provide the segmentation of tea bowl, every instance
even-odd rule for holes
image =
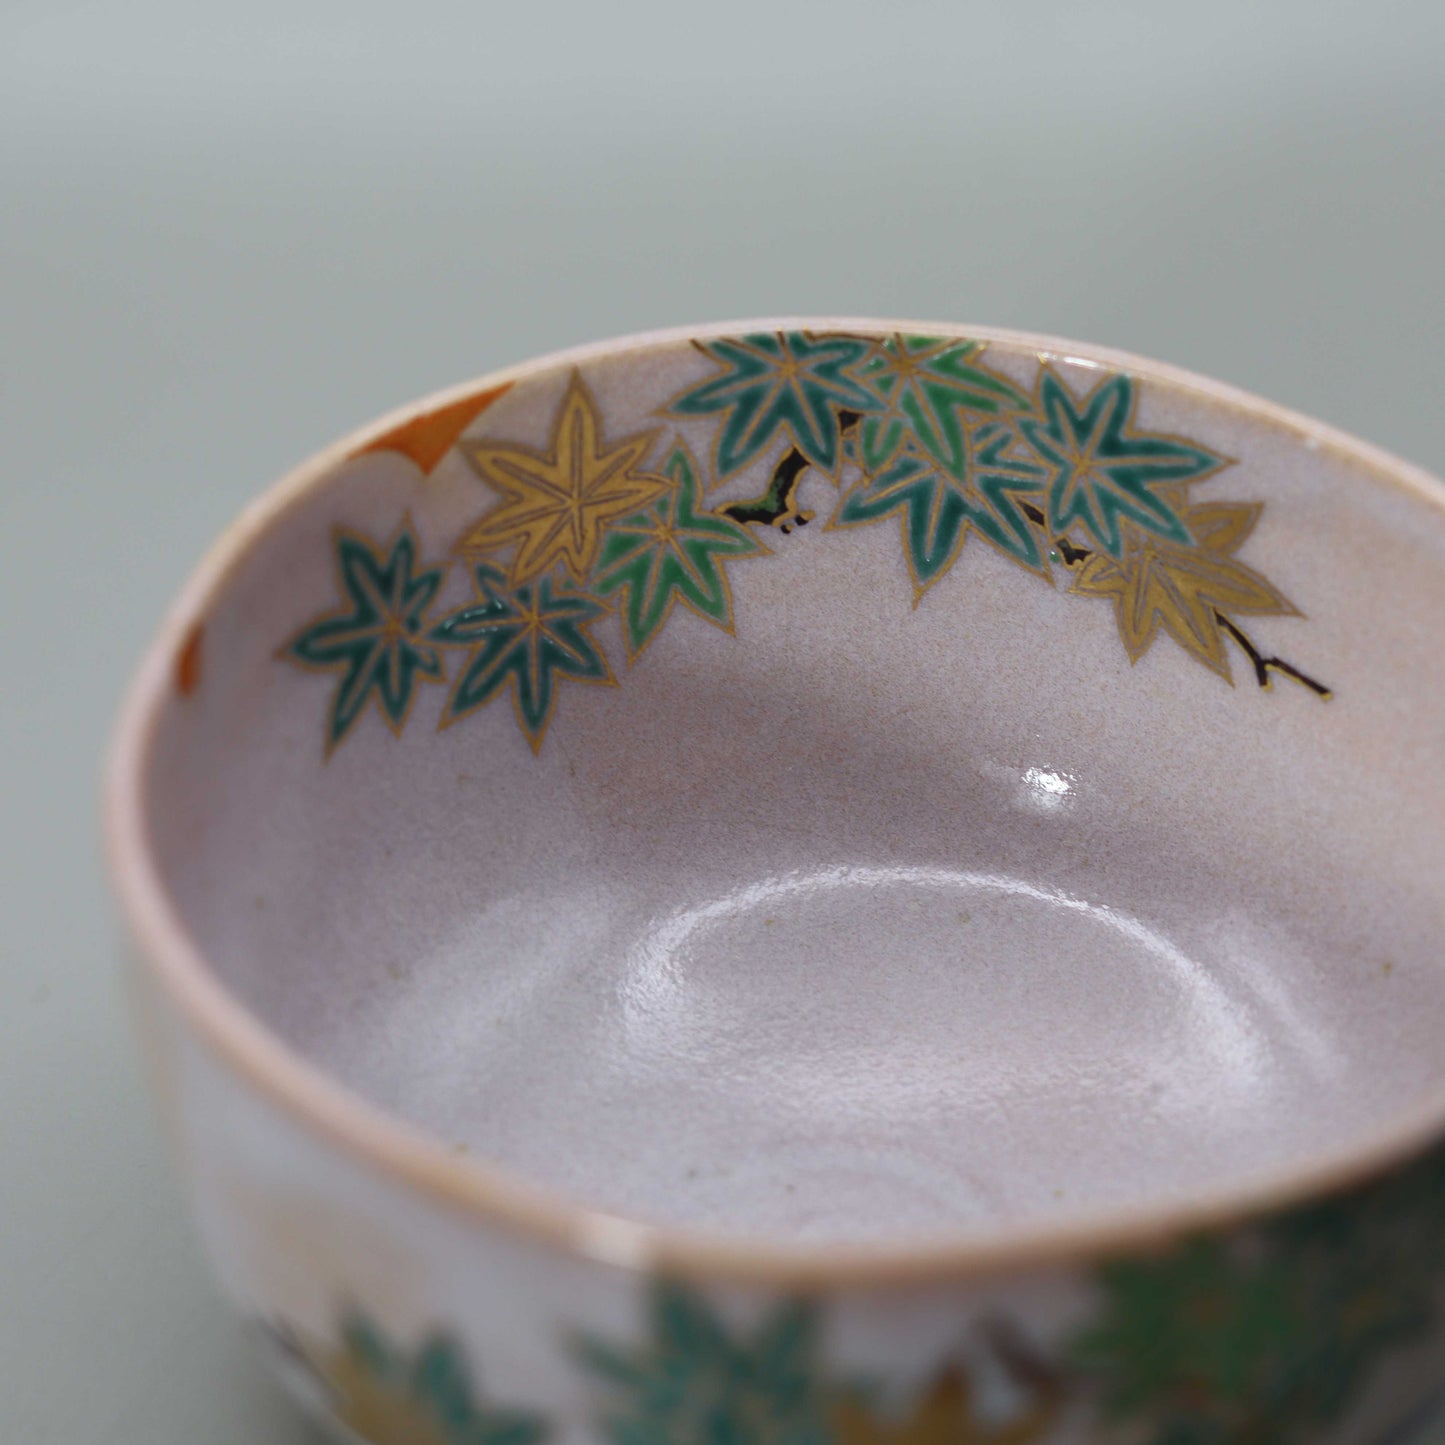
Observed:
[[[1445,486],[1415,468],[1326,427],[1196,375],[1076,342],[952,325],[796,317],[638,336],[527,363],[408,407],[326,449],[256,503],[215,546],[166,619],[124,706],[108,775],[109,854],[134,944],[135,1009],[162,1114],[215,1272],[298,1396],[344,1438],[384,1445],[523,1445],[527,1442],[1145,1442],[1149,1445],[1401,1441],[1445,1380],[1445,836]]]

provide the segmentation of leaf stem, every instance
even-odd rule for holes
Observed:
[[[1215,617],[1219,624],[1251,659],[1259,685],[1268,691],[1272,685],[1271,672],[1278,672],[1290,678],[1313,692],[1323,700],[1330,700],[1333,696],[1332,689],[1312,678],[1282,658],[1262,655],[1242,629],[1224,614],[1215,609]]]
[[[766,491],[758,497],[722,506],[721,513],[740,523],[774,526],[787,534],[793,525],[804,526],[814,515],[797,508],[796,493],[810,462],[797,447],[792,447],[778,461]],[[1325,701],[1333,698],[1333,691],[1278,655],[1263,655],[1244,631],[1224,613],[1215,608],[1213,615],[1218,623],[1249,657],[1259,686],[1269,691],[1276,671],[1303,686]],[[1066,536],[1050,537],[1050,550],[1072,570],[1093,556],[1092,549],[1075,544]],[[1021,502],[1021,509],[1030,521],[1048,533],[1045,513],[1032,503]],[[839,412],[840,430],[844,435],[856,426],[861,417],[850,411]]]
[[[1223,612],[1214,609],[1213,614],[1220,627],[1230,635],[1250,659],[1259,685],[1268,691],[1272,686],[1271,672],[1280,672],[1313,692],[1324,701],[1333,697],[1332,689],[1307,675],[1283,658],[1262,655],[1245,632]],[[1051,549],[1056,551],[1066,565],[1072,568],[1092,555],[1091,549],[1075,545],[1066,537],[1051,538]],[[1044,513],[1033,504],[1023,503],[1021,508],[1031,520],[1042,527],[1045,523]]]

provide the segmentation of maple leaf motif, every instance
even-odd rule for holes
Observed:
[[[325,1384],[335,1415],[355,1436],[371,1445],[534,1445],[546,1434],[539,1419],[529,1414],[483,1407],[478,1401],[461,1348],[445,1334],[428,1337],[412,1357],[398,1350],[365,1317],[354,1313],[343,1322],[341,1346],[307,1353],[306,1361]]]
[[[507,382],[415,416],[359,447],[352,455],[361,456],[379,452],[395,452],[408,458],[425,474],[431,473],[455,443],[463,430],[510,389],[512,383]]]
[[[832,475],[840,461],[838,410],[850,410],[864,416],[885,409],[877,394],[858,380],[853,370],[870,355],[870,343],[861,338],[794,331],[695,342],[699,350],[723,367],[723,372],[682,392],[664,410],[676,417],[724,415],[715,442],[715,482],[720,482],[758,457],[781,431],[811,464]]]
[[[1162,626],[1183,648],[1226,679],[1232,680],[1221,621],[1232,614],[1299,615],[1297,609],[1267,580],[1234,557],[1263,511],[1260,503],[1207,503],[1189,509],[1180,499],[1179,510],[1195,545],[1181,544],[1126,523],[1123,529],[1123,556],[1119,559],[1093,552],[1075,571],[1071,591],[1113,600],[1118,629],[1132,663],[1144,654]]]
[[[595,562],[606,525],[657,498],[668,486],[666,479],[640,469],[658,433],[654,430],[629,435],[608,447],[596,402],[576,370],[555,417],[549,450],[539,451],[516,444],[488,440],[462,441],[458,448],[475,471],[504,498],[461,537],[456,550],[472,556],[490,556],[515,543],[517,549],[510,568],[510,583],[518,587],[563,564],[579,583],[584,582]]]
[[[380,547],[362,535],[340,527],[334,532],[338,581],[347,606],[324,614],[305,627],[282,649],[281,656],[312,670],[339,671],[342,675],[330,708],[327,732],[328,754],[342,741],[370,701],[374,703],[390,730],[399,735],[421,683],[443,680],[440,653],[425,640],[425,615],[444,577],[441,567],[413,572],[418,545],[410,525],[405,523],[388,548]]]
[[[956,559],[969,534],[976,533],[1013,560],[1047,577],[1048,561],[1036,529],[1020,508],[1019,498],[1040,496],[1043,470],[1028,459],[1015,456],[1012,432],[1000,423],[968,421],[962,427],[964,465],[957,477],[934,458],[907,446],[879,474],[868,477],[845,496],[829,526],[842,527],[869,523],[899,513],[905,553],[915,589],[915,600],[944,575]]]
[[[1015,1418],[998,1421],[986,1419],[976,1409],[971,1381],[960,1369],[951,1368],[943,1372],[902,1419],[894,1421],[879,1418],[861,1399],[845,1398],[831,1411],[836,1445],[1033,1445],[1046,1439],[1054,1427],[1059,1410],[1052,1400],[1027,1409]]]
[[[616,1445],[720,1445],[829,1445],[823,1389],[817,1370],[817,1312],[802,1304],[782,1304],[751,1333],[735,1332],[716,1316],[703,1297],[675,1284],[655,1286],[649,1308],[651,1339],[642,1347],[628,1350],[588,1336],[578,1343],[580,1361],[611,1390],[610,1410],[600,1422],[602,1436]]]
[[[1437,1149],[1371,1183],[1278,1213],[1250,1229],[1188,1237],[1163,1253],[1106,1261],[1097,1273],[1098,1306],[1069,1349],[1076,1370],[1102,1387],[1102,1407],[1123,1438],[1162,1445],[1178,1442],[1236,1442],[1240,1445],[1310,1445],[1335,1435],[1337,1425],[1379,1380],[1385,1362],[1428,1339],[1436,1328],[1438,1284],[1445,1261],[1445,1237],[1438,1226],[1445,1201],[1445,1154]]]
[[[454,687],[442,719],[443,727],[484,705],[510,685],[517,717],[535,753],[539,751],[555,706],[557,682],[564,678],[590,683],[615,685],[606,659],[586,629],[608,610],[590,597],[549,576],[511,589],[504,572],[492,563],[472,563],[471,572],[478,600],[450,614],[431,629],[430,638],[440,645],[470,648],[470,657]]]
[[[1026,409],[1030,399],[1016,385],[973,361],[982,350],[981,343],[896,334],[877,344],[871,357],[859,370],[859,376],[883,399],[888,410],[883,415],[865,417],[859,429],[858,460],[866,472],[876,472],[909,440],[956,478],[963,478],[967,458],[960,409],[987,415]]]
[[[1185,546],[1191,541],[1188,529],[1166,498],[1154,489],[1162,485],[1203,481],[1227,462],[1210,451],[1171,436],[1138,431],[1131,424],[1136,398],[1134,380],[1121,374],[1105,378],[1082,403],[1077,403],[1055,371],[1045,366],[1039,374],[1037,414],[1017,420],[1019,430],[1052,473],[1047,490],[1047,521],[1053,534],[1060,537],[1079,524],[1098,547],[1117,559],[1123,555],[1121,522],[1127,520],[1148,531]]]
[[[693,460],[683,446],[676,448],[663,468],[673,483],[669,491],[644,511],[609,527],[591,587],[600,598],[620,591],[627,601],[622,616],[630,661],[635,659],[661,629],[678,601],[724,630],[732,632],[732,599],[722,559],[766,555],[767,549],[740,523],[702,508],[701,488]]]

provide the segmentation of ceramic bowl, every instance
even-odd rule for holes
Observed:
[[[506,1445],[601,1438],[624,1444],[1112,1441],[1204,1445],[1392,1440],[1444,1379],[1445,885],[1445,488],[1411,467],[1306,419],[1195,376],[1086,345],[948,325],[788,319],[638,337],[525,364],[402,410],[325,451],[268,494],[221,539],[166,620],[121,720],[109,787],[112,857],[137,947],[138,1014],[186,1184],[219,1277],[302,1397],[353,1437],[383,1445]]]

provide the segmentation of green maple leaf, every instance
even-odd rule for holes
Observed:
[[[470,648],[469,659],[455,685],[443,717],[444,726],[482,706],[510,685],[518,719],[535,752],[539,750],[555,706],[557,685],[560,678],[611,685],[615,682],[604,656],[586,629],[608,610],[587,595],[549,576],[509,590],[504,569],[481,561],[470,568],[478,600],[452,613],[433,627],[428,635],[440,645]]]
[[[1111,1263],[1099,1275],[1102,1306],[1095,1320],[1074,1343],[1075,1360],[1084,1372],[1098,1375],[1108,1417],[1143,1445],[1305,1445],[1328,1431],[1352,1406],[1384,1358],[1435,1329],[1445,1246],[1439,1224],[1445,1199],[1445,1152],[1439,1151],[1375,1184],[1279,1215],[1246,1234],[1202,1236],[1182,1243],[1163,1256]]]
[[[609,1392],[609,1407],[601,1423],[606,1438],[618,1445],[829,1445],[825,1392],[816,1372],[817,1315],[804,1305],[784,1305],[749,1335],[730,1331],[699,1296],[674,1284],[656,1287],[649,1308],[650,1340],[640,1348],[624,1349],[588,1337],[579,1342],[578,1356]]]
[[[374,703],[392,732],[399,735],[422,681],[442,681],[441,655],[425,640],[425,615],[445,575],[440,567],[414,571],[418,543],[409,525],[404,525],[388,548],[345,528],[335,532],[337,576],[347,606],[322,615],[297,634],[282,650],[281,656],[308,668],[342,673],[328,716],[327,753],[342,741],[370,701]]]
[[[1131,425],[1136,396],[1133,379],[1119,374],[1103,380],[1082,403],[1077,403],[1057,374],[1047,367],[1040,374],[1037,414],[1018,420],[1018,428],[1051,473],[1047,491],[1047,522],[1053,534],[1061,536],[1078,523],[1097,546],[1118,560],[1123,554],[1120,520],[1126,517],[1145,529],[1184,546],[1193,540],[1178,513],[1153,489],[1161,484],[1198,482],[1225,465],[1224,459],[1205,449],[1170,436],[1139,431]]]
[[[1217,1237],[1191,1240],[1163,1261],[1123,1261],[1106,1267],[1100,1281],[1112,1305],[1106,1318],[1078,1342],[1078,1360],[1087,1367],[1127,1358],[1131,1368],[1118,1374],[1107,1397],[1110,1413],[1125,1419],[1157,1403],[1198,1397],[1208,1401],[1207,1410],[1227,1412],[1252,1390],[1260,1361],[1272,1342],[1294,1328],[1293,1304],[1278,1275],[1236,1258]]]
[[[414,1353],[399,1349],[368,1317],[352,1311],[342,1323],[340,1348],[322,1348],[309,1352],[308,1361],[327,1385],[337,1418],[355,1435],[380,1445],[536,1445],[547,1433],[541,1418],[526,1412],[492,1407],[479,1399],[463,1349],[452,1336],[440,1332],[429,1335]]]
[[[1036,529],[1020,507],[1024,498],[1039,497],[1043,471],[1032,462],[1012,455],[1013,439],[1007,428],[995,422],[966,427],[963,477],[955,476],[933,457],[908,448],[898,454],[881,472],[871,476],[845,496],[830,526],[862,525],[896,514],[900,515],[905,553],[918,597],[950,569],[970,533],[976,533],[1004,554],[1045,576],[1049,567]]]
[[[858,459],[866,472],[875,472],[908,441],[940,464],[952,476],[962,479],[966,462],[966,443],[960,410],[989,415],[1029,408],[1029,397],[1014,384],[973,361],[983,348],[976,342],[894,334],[877,346],[871,359],[858,369],[860,377],[886,402],[886,414],[864,417],[859,430]]]
[[[740,523],[702,508],[701,488],[691,456],[679,445],[663,467],[673,485],[656,503],[608,528],[591,585],[600,598],[621,592],[627,601],[622,616],[629,657],[634,660],[660,630],[678,601],[726,631],[732,631],[732,601],[722,559],[762,555],[768,551]]]
[[[756,334],[694,343],[723,369],[721,373],[684,391],[665,408],[676,417],[721,416],[723,420],[715,441],[715,470],[717,482],[742,469],[762,453],[779,433],[785,434],[811,464],[832,475],[840,460],[839,409],[869,414],[884,410],[878,395],[858,380],[855,369],[870,356],[871,344],[862,338],[792,332]]]

